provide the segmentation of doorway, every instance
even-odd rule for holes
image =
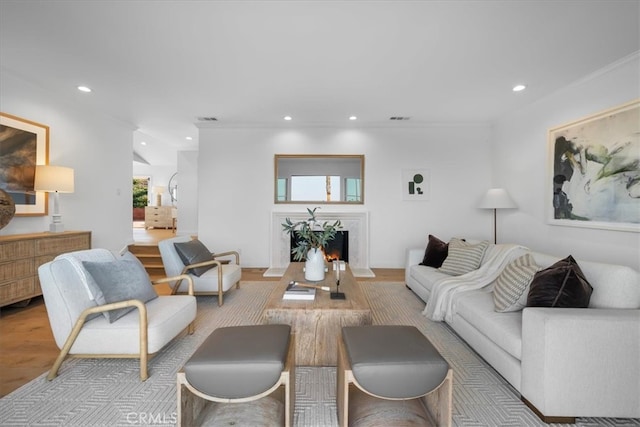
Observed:
[[[144,228],[145,216],[145,208],[148,204],[149,196],[149,187],[150,177],[147,176],[143,177],[133,177],[133,206],[133,215],[132,220],[133,224],[133,228]]]

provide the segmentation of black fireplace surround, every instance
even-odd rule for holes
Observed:
[[[324,248],[325,256],[328,260],[341,260],[349,263],[348,254],[348,231],[340,231],[336,233],[335,238],[329,242]],[[290,239],[290,249],[297,247],[298,243],[298,239],[294,232]],[[293,254],[290,252],[290,262],[294,262]]]

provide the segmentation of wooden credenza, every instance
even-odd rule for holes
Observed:
[[[172,208],[171,206],[145,206],[145,228],[173,228]]]
[[[37,271],[39,266],[54,259],[58,254],[91,248],[91,231],[67,231],[58,233],[49,233],[49,232],[0,236],[0,307],[29,299],[42,294]]]

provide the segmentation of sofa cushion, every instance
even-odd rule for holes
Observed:
[[[530,253],[528,253],[512,261],[505,267],[496,280],[494,288],[494,297],[495,311],[500,312],[507,312],[520,310],[526,306],[529,286],[536,272],[540,270],[533,257]]]
[[[202,242],[197,239],[194,239],[187,242],[174,243],[174,246],[177,252],[184,264],[186,266],[212,260],[212,254]],[[199,277],[207,271],[216,266],[214,265],[210,265],[191,269],[190,272]]]
[[[446,243],[434,236],[430,234],[428,237],[428,244],[424,256],[423,261],[419,264],[422,265],[437,268],[441,267],[442,263],[446,258],[448,254],[448,243]]]
[[[521,361],[522,353],[522,311],[516,312],[499,313],[494,310],[494,305],[492,293],[481,289],[461,293],[456,296],[454,302],[456,314],[472,325],[481,333],[505,351],[517,359]]]
[[[489,244],[488,240],[477,243],[470,243],[458,238],[454,238],[449,242],[448,251],[448,255],[440,268],[440,271],[447,274],[456,276],[468,273],[469,272],[478,269],[482,261],[485,252]]]
[[[589,302],[593,289],[585,277],[582,271],[573,257],[570,255],[547,268],[536,273],[531,284],[527,300],[527,306],[535,307],[585,308],[589,306]]]
[[[147,274],[138,261],[130,260],[118,260],[109,262],[99,262],[83,261],[83,265],[92,277],[101,291],[101,295],[96,297],[96,303],[100,305],[111,303],[136,299],[146,303],[154,299],[158,296]],[[136,308],[134,307],[126,307],[120,309],[102,312],[110,324],[112,323]]]
[[[451,276],[442,272],[438,269],[431,267],[424,266],[420,265],[414,265],[410,267],[410,276],[414,279],[424,288],[431,292],[433,288],[433,285],[443,279],[450,278]]]

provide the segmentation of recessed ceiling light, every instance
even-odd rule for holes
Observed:
[[[284,116],[284,120],[289,121],[293,120],[292,119],[292,117],[290,116]]]
[[[519,85],[514,86],[512,90],[515,92],[524,91],[522,90],[526,89],[526,86],[522,84],[517,84]]]
[[[184,139],[189,140],[193,140],[193,138],[189,136],[188,136]]]
[[[77,89],[83,92],[84,92],[88,93],[92,91],[89,87],[85,86],[78,86]]]
[[[350,115],[349,120],[353,121],[357,120],[357,117],[355,116],[351,116]]]
[[[148,144],[144,141],[140,141],[142,142],[139,144],[143,145],[147,145]]]

